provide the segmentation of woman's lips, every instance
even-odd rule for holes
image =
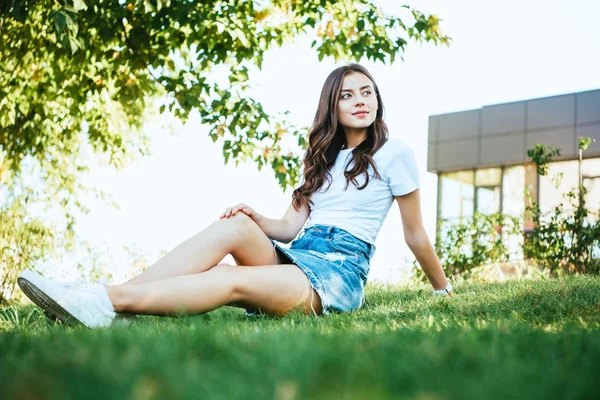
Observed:
[[[359,117],[363,117],[369,114],[368,112],[359,112],[352,115],[355,115],[353,116]]]

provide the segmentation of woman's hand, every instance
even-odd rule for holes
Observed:
[[[228,218],[234,215],[239,212],[242,212],[247,215],[253,220],[257,222],[261,215],[254,210],[254,209],[244,203],[240,203],[232,207],[228,207],[225,211],[220,217],[219,219]]]

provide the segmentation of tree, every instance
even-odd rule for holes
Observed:
[[[385,14],[382,9],[365,0],[272,0],[236,1],[232,0],[194,1],[148,0],[3,0],[0,4],[0,204],[9,211],[11,196],[3,196],[7,189],[26,185],[22,177],[37,169],[44,185],[42,201],[59,205],[65,211],[67,236],[73,234],[74,216],[68,211],[75,207],[84,212],[88,211],[81,196],[90,193],[107,197],[82,178],[89,168],[81,149],[88,143],[96,154],[107,157],[110,165],[119,168],[126,162],[148,153],[148,138],[141,129],[148,113],[168,111],[185,123],[191,112],[199,112],[202,122],[210,127],[209,135],[214,142],[220,141],[225,163],[253,160],[259,168],[270,167],[283,190],[299,181],[301,156],[282,147],[282,139],[287,136],[305,148],[306,128],[293,127],[284,117],[273,117],[256,101],[247,95],[252,65],[260,69],[265,52],[290,42],[303,33],[309,35],[318,58],[332,57],[336,60],[369,60],[393,63],[403,52],[408,40],[448,45],[450,40],[440,32],[439,19],[434,15],[426,15],[407,6],[402,8],[411,23],[407,24],[398,16]],[[228,84],[218,84],[210,74],[215,65],[228,68]]]
[[[0,138],[2,183],[19,174],[22,160],[28,155],[39,161],[47,179],[55,180],[55,189],[73,190],[75,173],[87,169],[76,157],[84,133],[96,152],[110,154],[110,164],[118,167],[136,152],[143,154],[147,151],[145,136],[140,131],[145,114],[155,98],[167,99],[159,111],[168,110],[184,122],[193,110],[199,110],[203,123],[209,124],[212,141],[221,140],[225,162],[255,160],[259,169],[268,164],[273,169],[282,189],[297,183],[300,162],[297,154],[281,152],[281,139],[288,134],[295,137],[303,148],[305,129],[299,129],[269,115],[258,102],[244,95],[249,85],[249,64],[260,67],[265,51],[285,44],[304,32],[314,37],[313,45],[320,61],[323,57],[358,61],[364,58],[392,63],[404,50],[408,39],[448,44],[450,39],[440,33],[438,17],[404,7],[414,21],[408,26],[397,16],[385,15],[380,8],[365,0],[334,1],[330,0],[216,1],[177,2],[168,0],[133,0],[128,2],[76,0],[28,1],[11,0],[0,9]],[[210,79],[210,70],[218,64],[230,68],[229,87],[222,87]]]

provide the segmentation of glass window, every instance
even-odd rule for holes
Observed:
[[[477,202],[477,211],[488,214],[499,212],[500,206],[500,192],[501,170],[500,168],[489,168],[485,169],[476,170],[475,179]]]
[[[600,177],[598,178],[583,178],[583,184],[587,191],[585,198],[585,204],[586,208],[594,212],[600,211]]]
[[[595,158],[591,159],[583,159],[582,162],[582,168],[583,176],[586,177],[600,177],[600,158]]]
[[[447,173],[440,175],[441,185],[440,212],[440,218],[443,220],[460,220],[465,217],[471,217],[474,207],[474,175],[473,171],[458,171],[460,172]]]
[[[593,159],[586,159],[582,160],[582,166],[583,184],[587,191],[585,196],[586,206],[589,210],[596,212],[600,211],[600,158]]]
[[[499,212],[500,198],[500,190],[499,186],[492,186],[488,187],[477,187],[477,210],[482,213],[489,214]]]
[[[500,184],[501,178],[501,168],[489,168],[487,169],[481,169],[476,171],[476,186],[480,187],[485,186],[496,186]]]
[[[546,176],[540,176],[539,193],[541,212],[547,212],[552,210],[560,204],[563,204],[565,210],[572,210],[573,208],[570,202],[565,200],[565,194],[571,190],[578,187],[578,160],[572,160],[574,161],[557,162],[549,164],[548,173]]]
[[[503,182],[503,197],[502,202],[503,214],[506,214],[516,216],[523,214],[525,207],[525,195],[524,191],[525,185],[525,170],[524,166],[505,167]]]

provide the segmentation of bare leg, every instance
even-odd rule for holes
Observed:
[[[273,265],[282,263],[272,244],[256,223],[246,215],[240,212],[229,218],[216,221],[199,233],[181,243],[145,271],[124,284],[141,284],[183,275],[194,274],[207,271],[216,265],[228,254],[232,254],[238,264],[250,266],[255,265]]]
[[[207,272],[169,278],[163,280],[133,285],[124,285],[108,286],[107,290],[116,312],[159,315],[175,315],[181,313],[204,313],[224,305],[231,305],[260,310],[266,313],[280,315],[285,314],[294,309],[321,314],[321,303],[319,297],[310,286],[308,278],[297,266],[291,264],[245,267],[220,264]]]

